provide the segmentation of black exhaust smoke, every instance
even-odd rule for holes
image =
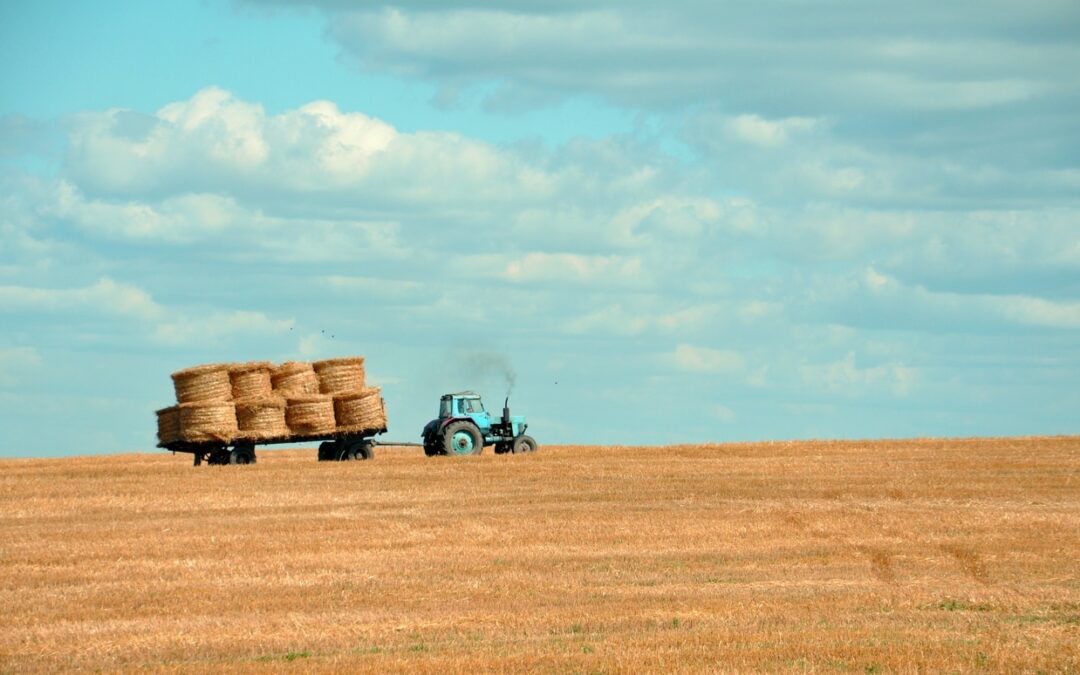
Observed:
[[[495,352],[488,352],[472,351],[461,354],[458,360],[465,375],[471,378],[496,378],[501,379],[505,382],[507,398],[511,393],[516,380],[516,373],[510,363],[509,359],[503,354]]]

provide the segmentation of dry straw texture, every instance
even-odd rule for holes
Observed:
[[[302,397],[289,397],[287,401],[286,414],[286,419],[289,430],[294,434],[301,435],[324,434],[333,433],[336,427],[333,401],[332,397],[324,395],[315,395]]]
[[[364,357],[346,357],[313,362],[313,368],[318,377],[321,394],[336,394],[352,392],[356,392],[364,388],[365,380]]]
[[[230,401],[201,401],[193,403],[184,403],[179,405],[181,430],[183,440],[191,442],[205,442],[210,441],[227,442],[235,438],[238,428],[234,404]]]
[[[172,374],[177,399],[178,403],[188,403],[204,401],[227,401],[232,399],[232,387],[229,374],[231,364],[207,364],[178,371]]]
[[[286,423],[285,412],[286,406],[284,400],[274,395],[260,398],[239,400],[235,403],[236,415],[239,429],[238,438],[249,440],[262,440],[285,437],[289,435],[289,429]]]
[[[180,412],[178,406],[172,406],[156,411],[158,428],[157,435],[160,444],[169,444],[181,440],[181,433]]]
[[[319,394],[319,382],[311,364],[304,362],[285,362],[272,369],[271,377],[273,392],[283,397],[315,395]]]
[[[263,398],[268,397],[272,394],[272,387],[270,375],[272,364],[268,362],[250,362],[241,364],[236,364],[231,367],[229,373],[231,384],[232,396],[234,400]]]
[[[480,672],[601,673],[1080,673],[1080,593],[1076,561],[1080,559],[1080,438],[1013,439],[763,443],[658,447],[542,446],[537,454],[426,459],[419,449],[380,448],[374,462],[317,463],[314,449],[259,452],[258,465],[191,467],[191,455],[165,453],[0,461],[0,672],[476,673]]]
[[[338,430],[350,432],[386,429],[386,417],[382,398],[378,387],[373,387],[355,393],[338,395],[334,397],[334,410]]]

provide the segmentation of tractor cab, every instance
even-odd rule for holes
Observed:
[[[488,419],[480,395],[472,392],[459,392],[461,393],[443,395],[440,400],[439,418],[444,419],[454,417],[468,417],[481,416]]]
[[[440,399],[439,416],[425,426],[422,434],[426,454],[430,456],[442,454],[479,454],[485,445],[495,445],[495,453],[514,452],[530,452],[536,449],[536,442],[524,433],[527,427],[524,416],[510,416],[507,398],[501,416],[494,416],[486,410],[479,394],[471,390],[443,395]]]

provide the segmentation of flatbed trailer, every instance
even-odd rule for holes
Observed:
[[[213,464],[254,464],[256,460],[255,445],[293,444],[319,442],[318,461],[345,461],[374,459],[374,448],[378,445],[409,446],[421,446],[417,443],[379,442],[374,437],[387,432],[386,428],[368,430],[319,434],[292,434],[278,437],[259,439],[235,438],[228,441],[179,441],[168,443],[159,443],[158,447],[174,452],[191,453],[194,457],[194,466],[204,463]]]

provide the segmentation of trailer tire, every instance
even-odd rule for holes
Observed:
[[[255,460],[254,453],[242,448],[235,448],[229,454],[229,464],[241,465],[254,464]]]
[[[374,459],[374,448],[371,442],[364,440],[355,440],[340,444],[344,447],[340,453],[342,461],[360,461]]]
[[[515,454],[522,453],[528,453],[535,452],[538,446],[535,440],[531,436],[523,435],[516,438],[513,443],[512,449]]]
[[[443,433],[443,453],[451,456],[470,455],[479,455],[483,449],[483,439],[478,428],[471,422],[460,420],[447,425]]]
[[[318,450],[318,461],[333,461],[338,459],[336,451],[336,445],[334,441],[325,441],[320,444]]]

